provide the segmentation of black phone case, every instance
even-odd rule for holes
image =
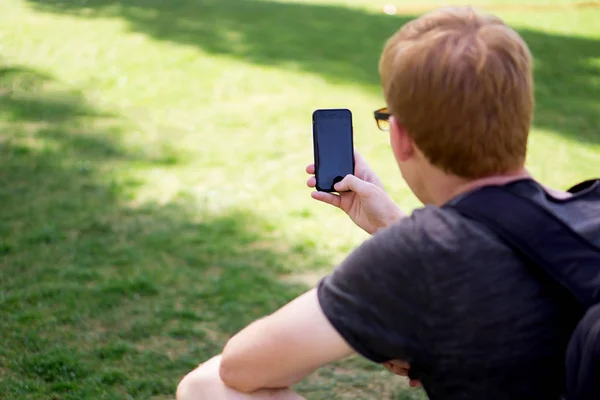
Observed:
[[[328,112],[346,111],[350,113],[351,122],[350,126],[351,132],[350,138],[352,150],[352,173],[354,173],[355,163],[354,153],[353,134],[352,112],[348,109],[320,109],[314,111],[312,115],[313,137],[313,156],[315,168],[316,187],[317,191],[325,192],[329,193],[336,192],[333,186],[330,188],[324,188],[319,186],[318,165],[318,148],[317,133],[315,125],[316,115],[321,112]],[[338,182],[334,182],[334,184]]]

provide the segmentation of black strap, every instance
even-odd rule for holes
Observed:
[[[600,183],[600,179],[591,179],[589,180],[583,181],[579,183],[568,189],[568,192],[573,194],[577,194],[579,193],[597,188]]]
[[[479,221],[496,233],[514,249],[535,265],[540,266],[556,281],[566,288],[579,301],[587,308],[600,302],[600,249],[574,231],[558,217],[532,200],[512,192],[508,188],[499,186],[488,186],[472,192],[447,207],[453,208],[466,217]]]
[[[454,209],[466,217],[478,221],[495,233],[525,260],[529,261],[533,267],[537,266],[570,292],[574,297],[586,307],[587,311],[573,332],[566,354],[566,400],[600,400],[600,249],[573,230],[557,216],[533,200],[512,191],[508,186],[485,187],[468,194],[445,206]],[[582,194],[587,191],[597,194],[600,183],[589,181],[571,188],[569,192]]]

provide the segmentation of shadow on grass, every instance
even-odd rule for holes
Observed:
[[[79,94],[65,91],[49,76],[28,68],[0,68],[1,96],[0,135],[0,299],[2,343],[0,350],[0,393],[14,399],[81,399],[150,398],[154,396],[172,396],[179,378],[202,361],[219,352],[227,338],[249,322],[276,309],[306,288],[285,283],[279,279],[290,259],[308,263],[327,263],[302,251],[303,242],[286,244],[269,236],[274,227],[248,210],[236,210],[213,216],[184,194],[169,204],[148,204],[133,206],[129,200],[137,182],[127,179],[127,165],[152,165],[162,163],[121,145],[118,134],[125,128],[116,116],[94,110]]]
[[[4,121],[11,121],[16,122],[20,121],[37,122],[49,121],[54,122],[62,122],[76,117],[101,116],[98,112],[90,109],[76,94],[63,90],[57,90],[53,91],[49,100],[44,93],[45,87],[54,85],[53,79],[48,75],[27,67],[17,66],[5,66],[0,68],[0,115]],[[38,97],[39,93],[43,96]]]
[[[297,69],[321,75],[329,81],[360,84],[378,90],[377,63],[384,41],[404,23],[415,16],[407,15],[394,17],[340,6],[277,2],[256,0],[175,0],[171,1],[151,0],[124,2],[113,0],[27,0],[42,10],[76,15],[87,18],[102,17],[117,17],[125,20],[132,31],[144,33],[156,39],[196,46],[209,53],[227,55],[254,63]],[[521,33],[529,44],[536,59],[537,105],[535,126],[556,131],[573,140],[596,144],[600,143],[600,115],[599,111],[600,83],[597,77],[600,73],[600,40],[552,34],[523,28]]]

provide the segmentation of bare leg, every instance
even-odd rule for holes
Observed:
[[[248,394],[237,391],[228,387],[221,381],[219,373],[220,355],[201,365],[184,377],[178,386],[177,391],[177,400],[304,400],[304,398],[288,389],[264,389]]]

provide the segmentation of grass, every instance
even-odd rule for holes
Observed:
[[[407,209],[418,205],[398,175],[384,135],[377,132],[370,112],[383,105],[376,72],[378,55],[384,40],[419,10],[399,7],[400,15],[388,16],[380,11],[384,2],[361,0],[314,1],[204,0],[153,0],[122,2],[115,0],[4,0],[0,5],[0,263],[0,398],[13,399],[172,399],[179,378],[203,360],[219,352],[228,337],[248,323],[286,303],[338,263],[365,236],[340,213],[311,201],[302,167],[311,160],[310,114],[315,107],[346,107],[353,109],[357,145],[386,183],[392,195]],[[544,182],[560,187],[597,175],[596,161],[600,153],[600,10],[599,6],[576,7],[568,1],[529,1],[530,8],[498,1],[474,2],[499,14],[521,31],[536,58],[537,106],[528,167]],[[379,367],[355,358],[321,370],[297,388],[310,399],[410,399],[425,398]]]

